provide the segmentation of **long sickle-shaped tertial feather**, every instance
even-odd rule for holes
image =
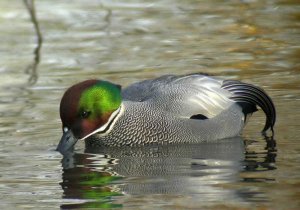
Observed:
[[[260,107],[264,112],[266,116],[266,122],[264,127],[262,131],[265,135],[265,133],[270,127],[273,135],[275,133],[274,132],[273,128],[275,124],[276,118],[276,111],[273,103],[271,99],[264,90],[256,86],[249,84],[233,80],[225,80],[222,85],[222,88],[227,90],[233,94],[230,98],[238,103],[250,105],[251,109],[255,110],[256,105]],[[252,111],[243,110],[246,114]]]

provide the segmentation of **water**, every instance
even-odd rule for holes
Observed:
[[[0,151],[0,209],[70,209],[74,208],[133,209],[299,209],[300,187],[300,148],[298,140],[300,132],[300,89],[299,1],[294,0],[260,1],[256,0],[238,1],[171,1],[167,0],[155,1],[65,1],[53,0],[35,1],[36,14],[42,36],[42,45],[37,46],[38,39],[28,11],[22,1],[0,1],[0,75]],[[180,74],[204,72],[253,83],[263,87],[274,100],[278,113],[275,140],[262,138],[259,133],[264,123],[264,116],[260,113],[255,114],[241,137],[204,145],[193,145],[161,147],[146,147],[132,149],[85,151],[83,144],[78,144],[75,155],[64,158],[54,150],[61,136],[61,127],[58,110],[60,99],[65,89],[76,82],[89,78],[99,78],[112,81],[125,86],[135,81],[171,73]]]

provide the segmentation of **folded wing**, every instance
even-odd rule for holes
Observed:
[[[124,89],[122,94],[124,100],[128,100],[143,103],[147,103],[154,108],[156,107],[162,110],[167,114],[170,114],[179,117],[203,120],[215,117],[217,115],[228,108],[235,103],[239,104],[246,118],[250,114],[257,111],[257,106],[263,110],[266,116],[266,122],[262,132],[266,132],[269,128],[273,133],[273,129],[276,119],[276,111],[273,103],[271,99],[264,90],[256,86],[238,81],[232,80],[223,80],[201,74],[190,74],[192,75],[180,76],[168,75],[151,80],[147,80],[136,83]]]

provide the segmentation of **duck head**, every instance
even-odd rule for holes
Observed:
[[[96,133],[105,131],[109,125],[109,123],[119,111],[121,104],[121,86],[113,84],[109,82],[100,80],[86,80],[71,87],[64,93],[60,105],[60,115],[62,123],[63,135],[57,148],[57,150],[63,154],[73,147],[78,140],[86,139]]]

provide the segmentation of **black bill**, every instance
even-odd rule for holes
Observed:
[[[58,151],[63,155],[67,154],[67,153],[72,151],[73,149],[74,151],[74,146],[78,140],[74,135],[72,131],[70,130],[66,132],[65,132],[62,137],[56,149]]]

